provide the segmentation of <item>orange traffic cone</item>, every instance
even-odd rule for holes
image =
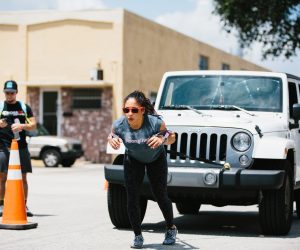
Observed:
[[[107,190],[108,188],[109,183],[108,182],[106,179],[104,182],[104,190]]]
[[[15,229],[17,230],[24,229],[36,228],[38,223],[31,223],[27,221],[26,208],[24,194],[22,176],[20,163],[20,159],[17,140],[13,139],[12,141],[9,160],[9,164],[6,184],[6,188],[4,200],[4,206],[3,210],[2,223],[0,223],[0,229]]]

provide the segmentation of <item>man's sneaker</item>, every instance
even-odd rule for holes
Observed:
[[[167,230],[165,234],[165,238],[163,242],[163,245],[174,245],[176,241],[177,230],[176,226],[175,228],[171,228]]]
[[[27,206],[26,207],[26,213],[28,217],[33,217],[33,213],[29,210]]]
[[[139,249],[143,248],[144,239],[142,235],[141,234],[137,236],[135,236],[132,246],[131,244],[131,248],[134,248]]]
[[[0,208],[0,217],[2,217],[3,211],[3,205],[1,205]]]

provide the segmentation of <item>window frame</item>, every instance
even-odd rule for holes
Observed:
[[[72,100],[71,98],[72,105],[72,109],[75,110],[94,110],[101,109],[102,107],[102,98],[103,90],[99,88],[73,88],[72,91]],[[86,107],[78,105],[78,103],[85,101],[96,101],[94,100],[99,100],[99,105],[95,106],[91,105],[93,107]],[[77,91],[79,92],[82,91],[87,91],[87,93],[97,93],[99,90],[99,95],[92,96],[90,95],[83,95],[79,96],[75,95],[76,90]],[[76,106],[74,103],[76,103],[77,102]]]

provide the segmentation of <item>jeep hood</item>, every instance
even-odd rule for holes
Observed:
[[[259,114],[255,113],[255,117],[242,112],[230,111],[213,111],[207,112],[203,111],[203,114],[198,114],[192,111],[185,111],[184,112],[180,111],[163,111],[159,112],[165,122],[167,126],[172,126],[211,127],[219,127],[230,128],[245,129],[249,131],[253,134],[258,134],[254,127],[258,125],[262,133],[269,133],[283,131],[287,130],[287,122],[281,114],[277,113],[272,113],[260,112]]]

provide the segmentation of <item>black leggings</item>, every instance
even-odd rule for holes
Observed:
[[[129,219],[135,235],[141,234],[141,226],[140,203],[140,195],[139,191],[144,178],[145,170],[145,165],[147,170],[147,175],[149,179],[153,193],[163,215],[166,222],[166,226],[169,228],[173,226],[173,211],[172,204],[171,200],[167,197],[167,162],[165,152],[162,152],[158,159],[150,163],[145,164],[138,161],[131,157],[126,154],[124,160],[124,170],[125,182],[127,194],[127,206]]]

